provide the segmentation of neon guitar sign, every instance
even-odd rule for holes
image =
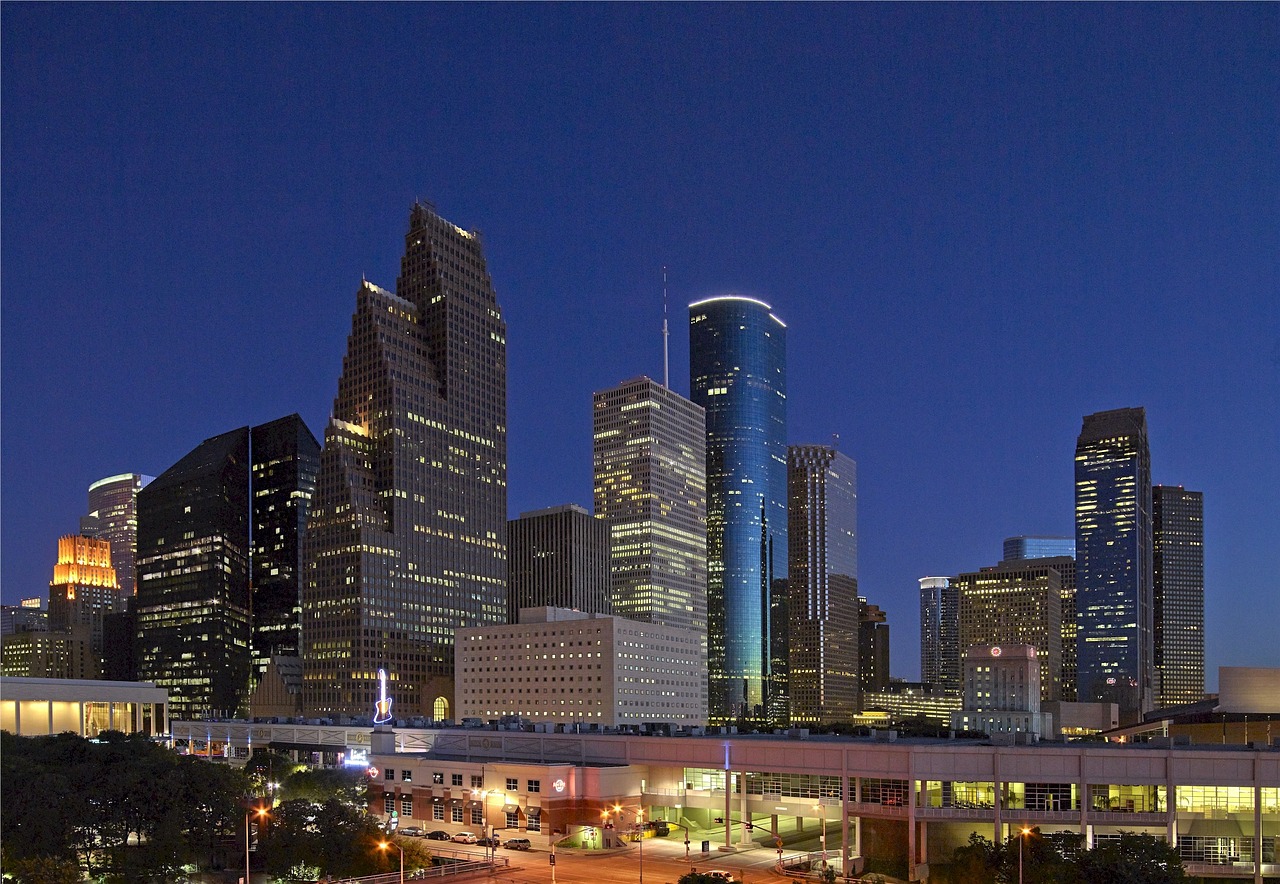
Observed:
[[[387,694],[385,670],[379,668],[380,692],[380,697],[375,703],[375,715],[373,719],[373,724],[382,724],[392,720],[391,712],[392,700]]]

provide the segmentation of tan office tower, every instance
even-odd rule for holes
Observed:
[[[112,564],[112,549],[109,541],[77,535],[59,537],[57,561],[49,589],[49,627],[52,632],[70,632],[75,626],[87,629],[97,671],[90,677],[101,678],[104,647],[104,624],[106,616],[124,609],[116,572]]]
[[[639,377],[593,395],[594,513],[610,525],[613,613],[626,619],[691,629],[699,633],[705,662],[707,627],[705,410],[648,377]]]
[[[454,633],[458,629],[506,622],[506,330],[477,233],[464,231],[419,202],[412,207],[396,294],[367,282],[361,285],[320,464],[305,540],[302,609],[303,702],[308,714],[371,714],[379,692],[378,669],[386,669],[395,714],[453,718]]]

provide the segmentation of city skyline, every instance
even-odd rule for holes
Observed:
[[[126,471],[156,475],[205,438],[297,410],[314,430],[325,427],[359,275],[384,282],[395,271],[403,208],[421,195],[459,226],[481,229],[510,338],[509,516],[569,501],[591,506],[591,393],[637,375],[661,376],[662,265],[668,265],[673,391],[688,396],[683,305],[733,291],[767,300],[788,323],[788,444],[838,443],[860,465],[861,592],[886,610],[894,627],[893,674],[915,674],[917,578],[989,566],[1005,536],[1072,533],[1071,451],[1081,415],[1134,405],[1147,408],[1153,481],[1205,492],[1206,675],[1212,687],[1218,666],[1275,663],[1263,638],[1278,629],[1266,552],[1280,531],[1265,490],[1280,485],[1277,324],[1277,73],[1268,60],[1280,14],[1275,7],[427,8],[403,29],[389,10],[150,8],[5,6],[3,64],[3,601],[43,594],[57,536],[75,532],[88,483]],[[423,55],[485,73],[439,77],[412,68]],[[381,48],[360,71],[347,64],[352,38]],[[48,329],[72,329],[75,347],[49,346]],[[779,84],[764,72],[785,57],[792,76]]]

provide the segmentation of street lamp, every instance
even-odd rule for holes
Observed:
[[[827,830],[825,816],[825,805],[823,799],[820,798],[814,809],[819,812],[822,823],[821,845],[822,853],[822,863],[824,870],[827,866]]]
[[[636,811],[636,824],[640,829],[640,884],[644,884],[644,806],[641,809]]]
[[[259,806],[255,808],[246,805],[245,820],[245,884],[250,884],[250,817],[251,813],[256,814],[260,821],[268,816],[269,812],[266,808]]]
[[[1025,836],[1031,834],[1031,829],[1024,826],[1020,829],[1019,836],[1019,884],[1023,884],[1023,843],[1025,840]]]
[[[394,846],[399,852],[400,865],[399,874],[400,884],[404,883],[404,852],[402,847],[397,843],[393,842],[383,841],[378,844],[379,849],[385,851]]]

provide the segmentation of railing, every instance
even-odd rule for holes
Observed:
[[[405,873],[404,880],[432,880],[472,874],[488,874],[491,870],[504,869],[509,865],[509,859],[505,857],[495,857],[493,861],[468,861],[451,863]],[[399,884],[400,875],[398,871],[360,877],[334,878],[329,880],[321,879],[315,884]]]

